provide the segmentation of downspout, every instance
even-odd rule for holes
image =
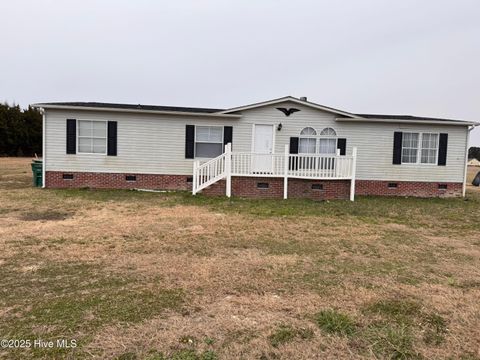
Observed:
[[[42,161],[43,159],[42,166],[42,188],[45,188],[46,182],[46,140],[46,115],[45,110],[44,108],[40,108],[39,110],[42,115]]]
[[[469,144],[469,140],[471,131],[478,125],[474,125],[468,128],[466,139],[465,162],[464,176],[463,189],[463,193],[462,194],[464,198],[466,195],[466,188],[468,169],[468,160]]]

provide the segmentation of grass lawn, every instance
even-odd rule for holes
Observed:
[[[358,198],[356,202],[268,201],[198,197],[183,193],[150,193],[130,191],[49,190],[32,188],[29,159],[0,159],[0,339],[77,340],[76,349],[0,349],[0,358],[15,359],[33,358],[166,359],[303,359],[375,358],[411,359],[480,359],[480,191],[469,189],[467,199]]]

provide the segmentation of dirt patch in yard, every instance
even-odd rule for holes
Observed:
[[[25,221],[56,221],[65,220],[73,215],[73,213],[63,211],[47,210],[45,211],[35,211],[27,212],[21,215],[18,219]]]

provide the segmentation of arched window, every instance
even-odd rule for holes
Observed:
[[[333,128],[327,127],[328,128],[325,128],[321,131],[320,135],[323,136],[335,136],[337,135],[335,130]]]
[[[316,130],[311,127],[306,127],[301,131],[300,135],[308,136],[312,136],[317,135],[317,134]]]
[[[311,127],[306,127],[300,132],[299,145],[299,153],[304,153],[308,154],[312,153],[316,153],[316,138],[312,137],[317,135],[317,133],[315,129]]]

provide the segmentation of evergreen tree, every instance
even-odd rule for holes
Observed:
[[[470,147],[469,152],[468,158],[470,159],[474,159],[474,158],[480,161],[480,147]]]
[[[35,153],[40,155],[42,150],[42,117],[39,111],[30,107],[24,111],[17,105],[10,106],[7,104],[0,104],[0,156],[33,156]]]

